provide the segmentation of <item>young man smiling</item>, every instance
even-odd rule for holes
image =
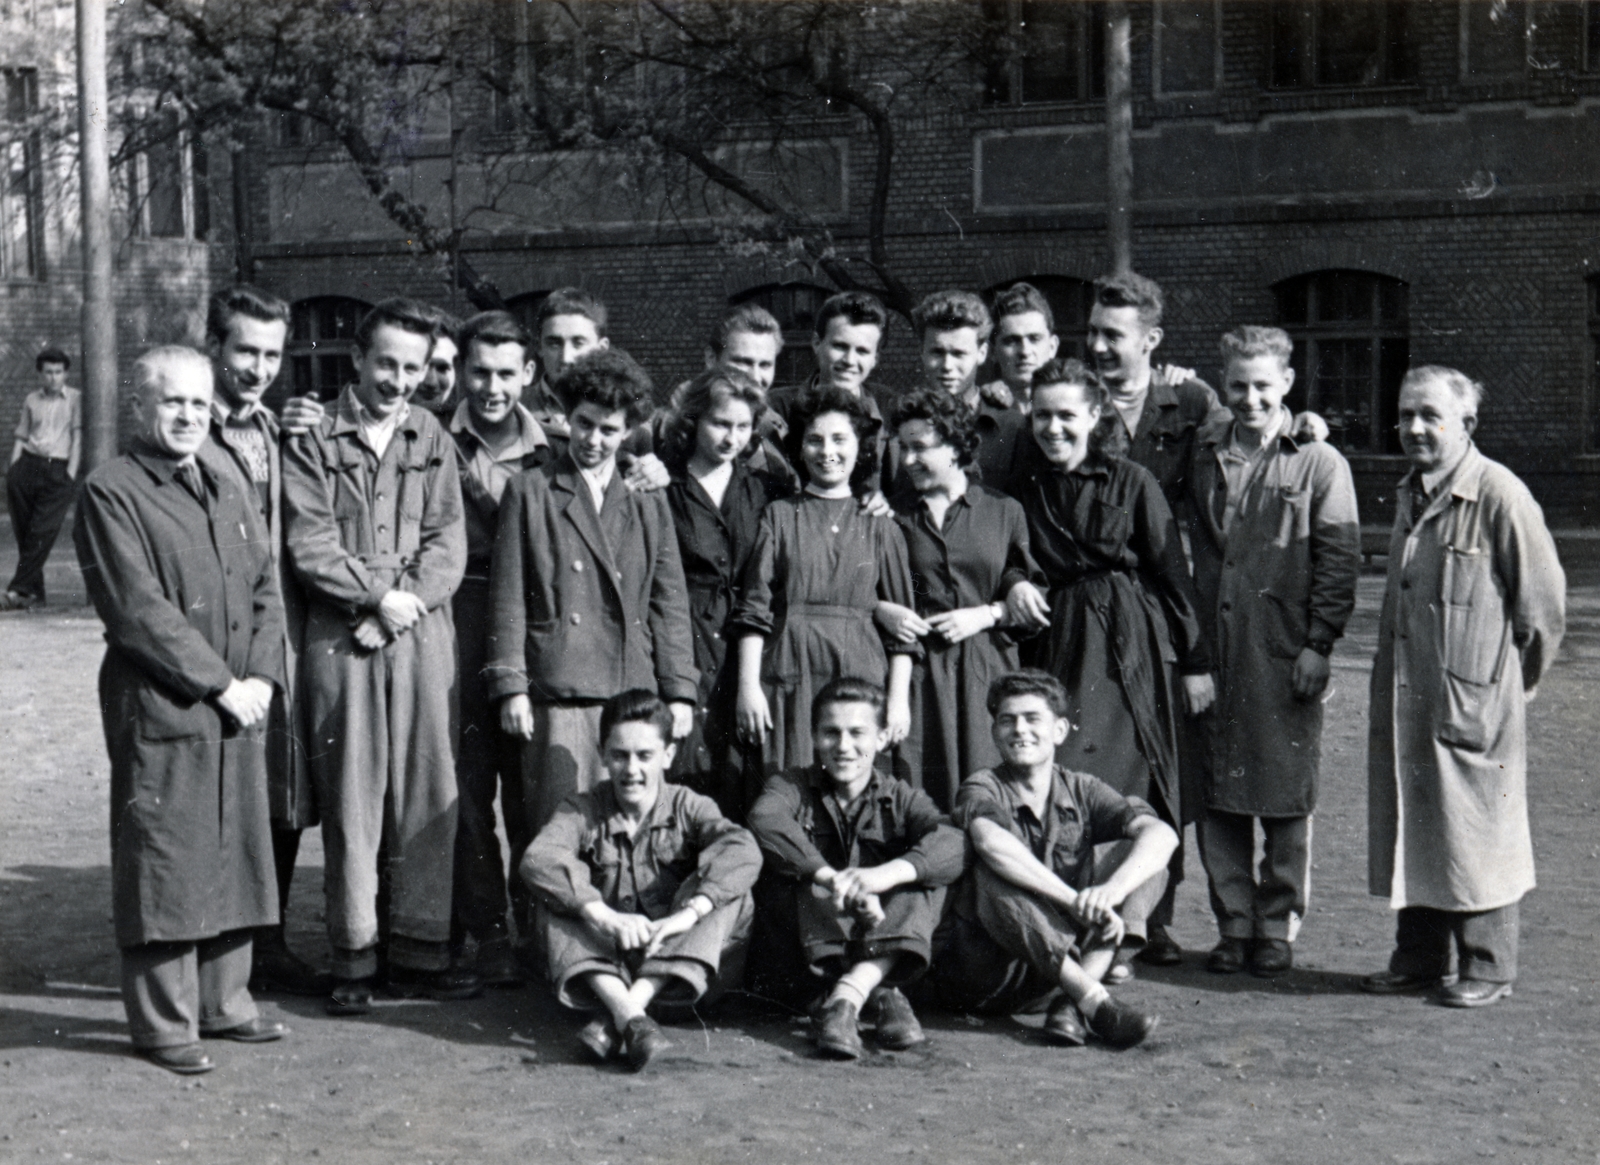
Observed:
[[[1056,356],[1059,348],[1053,313],[1045,296],[1031,284],[1019,282],[1000,292],[994,299],[993,308],[995,330],[992,348],[1002,379],[985,386],[984,392],[997,400],[1001,387],[1025,414],[1031,406],[1033,374]]]

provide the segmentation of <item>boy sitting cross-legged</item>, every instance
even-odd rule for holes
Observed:
[[[748,831],[724,818],[713,800],[662,780],[674,757],[671,711],[654,693],[636,688],[607,700],[600,719],[603,762],[609,778],[588,792],[569,795],[525,852],[519,873],[537,898],[539,927],[551,983],[563,1005],[602,1013],[581,1031],[579,1039],[603,1061],[617,1049],[636,1072],[670,1043],[646,1012],[652,1003],[683,1006],[698,1002],[739,978],[753,910],[750,892],[760,868],[762,854]]]
[[[941,821],[940,812],[924,792],[874,769],[875,757],[887,744],[884,691],[868,681],[841,677],[830,682],[816,696],[811,711],[815,765],[772,778],[747,817],[769,864],[762,906],[768,931],[796,936],[810,974],[835,980],[815,1018],[817,1047],[825,1055],[853,1060],[863,1053],[857,1020],[870,999],[879,1046],[898,1051],[926,1039],[914,1012],[897,985],[918,978],[927,968],[947,886],[961,875],[965,856],[961,833]]]
[[[1049,1009],[1044,1032],[1054,1041],[1075,1046],[1085,1043],[1084,1026],[1113,1047],[1140,1043],[1158,1020],[1110,997],[1102,983],[1120,944],[1143,945],[1147,918],[1164,891],[1167,862],[1177,845],[1176,833],[1141,799],[1123,796],[1095,777],[1057,767],[1054,753],[1070,731],[1065,690],[1049,673],[1028,669],[1001,676],[991,687],[987,701],[1002,765],[968,776],[959,791],[953,817],[967,831],[977,857],[941,939],[939,954],[940,995],[949,1003],[971,1009],[1011,1011],[1057,987],[1063,993]]]

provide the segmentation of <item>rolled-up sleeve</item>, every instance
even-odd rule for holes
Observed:
[[[749,828],[775,872],[785,877],[799,881],[809,880],[828,863],[809,837],[799,820],[803,791],[793,777],[783,774],[772,777],[748,814]]]
[[[727,819],[709,798],[685,791],[683,811],[698,850],[697,869],[677,895],[680,902],[701,893],[716,907],[738,900],[753,887],[762,866],[761,849],[750,831]]]
[[[538,900],[550,908],[564,914],[576,914],[589,904],[603,900],[603,895],[593,883],[589,866],[582,857],[586,842],[592,832],[592,823],[584,804],[575,798],[568,798],[526,849],[519,870],[519,875]]]

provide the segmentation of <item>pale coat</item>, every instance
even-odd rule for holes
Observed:
[[[1526,795],[1525,696],[1555,659],[1564,628],[1565,577],[1540,509],[1518,477],[1471,448],[1447,482],[1441,484],[1413,529],[1410,519],[1411,474],[1400,483],[1372,688],[1369,754],[1369,890],[1390,898],[1392,908],[1426,907],[1455,912],[1480,912],[1513,904],[1536,885]]]
[[[1230,415],[1209,421],[1197,435],[1189,476],[1194,535],[1192,545],[1199,616],[1215,647],[1219,664],[1217,702],[1211,714],[1210,769],[1203,796],[1208,808],[1236,814],[1271,817],[1304,817],[1314,812],[1323,718],[1322,700],[1296,700],[1291,689],[1295,661],[1310,639],[1339,639],[1354,608],[1361,559],[1356,497],[1348,462],[1331,446],[1320,442],[1298,443],[1285,433],[1270,443],[1240,499],[1232,526],[1224,530],[1221,516],[1228,486],[1217,455],[1232,440],[1233,420]]]

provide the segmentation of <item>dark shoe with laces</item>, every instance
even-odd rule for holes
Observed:
[[[926,1042],[927,1037],[910,1003],[899,989],[879,987],[868,1001],[875,1013],[876,1041],[881,1048],[895,1051],[908,1049]]]
[[[1287,941],[1280,939],[1258,939],[1252,952],[1250,960],[1250,970],[1253,975],[1264,978],[1272,978],[1287,973],[1293,967],[1292,947]]]
[[[655,1022],[647,1016],[641,1015],[631,1019],[622,1035],[621,1053],[630,1070],[640,1072],[656,1055],[669,1049],[673,1046]]]
[[[1080,1010],[1073,1000],[1063,994],[1051,1005],[1042,1029],[1043,1034],[1050,1042],[1064,1046],[1084,1046],[1087,1038]]]
[[[139,1055],[160,1067],[180,1075],[195,1075],[209,1072],[215,1068],[215,1063],[204,1050],[199,1042],[167,1047],[135,1049]]]
[[[371,1013],[372,1007],[374,980],[370,978],[335,980],[326,1007],[327,1014],[334,1016],[356,1016]]]
[[[1246,941],[1237,938],[1223,937],[1208,955],[1207,970],[1219,974],[1234,974],[1244,969],[1248,958],[1248,951]]]
[[[1437,1000],[1444,1006],[1460,1008],[1474,1008],[1488,1006],[1512,994],[1513,988],[1511,983],[1466,979],[1462,979],[1457,982],[1443,987]]]
[[[1385,970],[1365,977],[1360,984],[1362,991],[1372,994],[1381,995],[1410,994],[1432,989],[1453,981],[1453,979],[1434,974],[1417,974]]]
[[[258,1016],[241,1024],[223,1029],[201,1032],[202,1038],[215,1039],[223,1039],[245,1043],[262,1043],[280,1040],[288,1031],[282,1023],[268,1020]]]
[[[1160,966],[1173,966],[1181,964],[1183,960],[1182,948],[1164,927],[1151,927],[1145,946],[1138,955],[1139,960],[1149,965]]]
[[[816,1044],[819,1052],[828,1057],[839,1059],[859,1059],[863,1053],[864,1048],[858,1029],[858,1009],[846,999],[837,999],[821,1008],[816,1035]]]
[[[1133,1046],[1143,1041],[1159,1024],[1159,1017],[1144,1013],[1127,1004],[1108,997],[1087,1019],[1089,1030],[1110,1046],[1122,1048]]]
[[[423,997],[439,1001],[456,1001],[474,998],[482,993],[483,981],[476,973],[460,968],[448,968],[437,971],[424,971],[390,966],[386,985],[389,993],[401,998],[416,998]]]

